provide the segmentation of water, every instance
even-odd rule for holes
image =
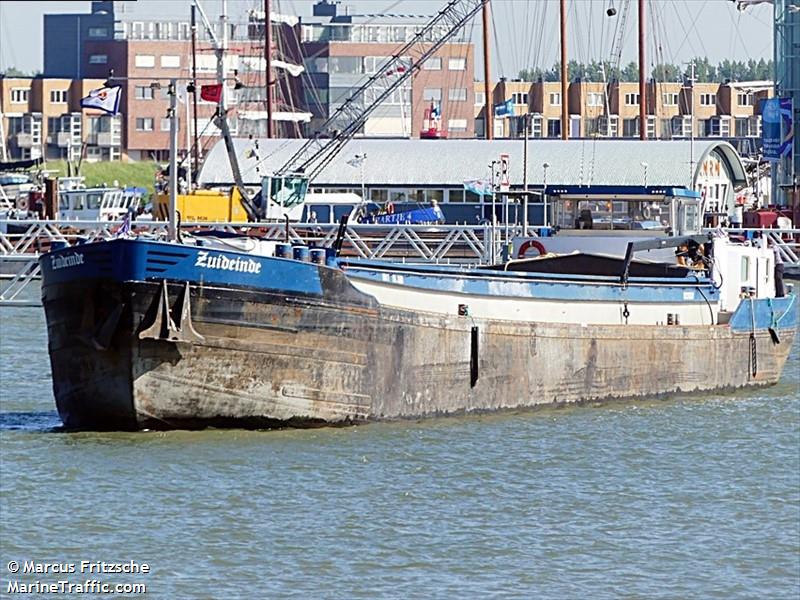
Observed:
[[[0,596],[8,590],[8,560],[147,562],[150,574],[90,576],[109,583],[146,583],[150,598],[268,597],[391,598],[515,597],[536,598],[795,598],[800,594],[800,350],[796,343],[780,384],[766,390],[641,402],[344,428],[271,432],[231,431],[115,433],[61,433],[52,398],[43,316],[40,309],[0,309]],[[19,581],[83,581],[88,575],[19,576]]]

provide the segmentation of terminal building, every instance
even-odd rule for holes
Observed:
[[[705,213],[732,214],[737,201],[737,193],[748,185],[745,169],[740,156],[729,143],[718,141],[660,141],[644,142],[637,140],[532,140],[527,145],[527,188],[552,196],[570,193],[600,194],[613,200],[614,196],[670,195],[673,189],[693,190],[702,201]],[[492,199],[465,190],[464,181],[490,178],[490,164],[504,154],[509,156],[508,180],[511,191],[523,190],[526,182],[522,161],[525,152],[522,140],[409,140],[364,139],[353,141],[324,168],[311,184],[312,193],[349,193],[361,197],[363,187],[367,200],[380,204],[390,202],[396,205],[438,203],[450,223],[478,224],[491,216]],[[262,176],[283,167],[281,159],[292,155],[303,140],[275,140],[259,139],[257,152],[252,140],[235,140],[237,156],[243,157],[240,166],[245,184],[259,186]],[[211,151],[200,173],[199,182],[207,186],[230,186],[233,180],[224,143],[218,142]],[[353,160],[356,153],[367,156],[358,167]]]

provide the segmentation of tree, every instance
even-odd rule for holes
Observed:
[[[7,77],[30,78],[40,75],[40,72],[36,71],[26,72],[12,66],[13,67],[7,67],[4,72],[0,72],[0,75]]]

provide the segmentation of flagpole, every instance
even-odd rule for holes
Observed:
[[[168,241],[177,241],[177,203],[178,185],[177,162],[177,140],[178,136],[177,119],[177,99],[176,78],[171,78],[168,91],[170,101],[168,113],[170,121],[170,143],[169,172],[169,210]]]

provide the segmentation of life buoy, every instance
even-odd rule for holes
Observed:
[[[16,204],[16,208],[23,211],[29,211],[29,197],[26,195],[22,195],[17,197]]]
[[[530,248],[534,248],[538,251],[539,255],[545,255],[547,252],[543,245],[539,241],[535,240],[527,240],[521,244],[518,253],[518,258],[524,258],[527,252]]]
[[[394,205],[392,202],[388,202],[386,206],[386,210],[387,214],[394,214]]]

